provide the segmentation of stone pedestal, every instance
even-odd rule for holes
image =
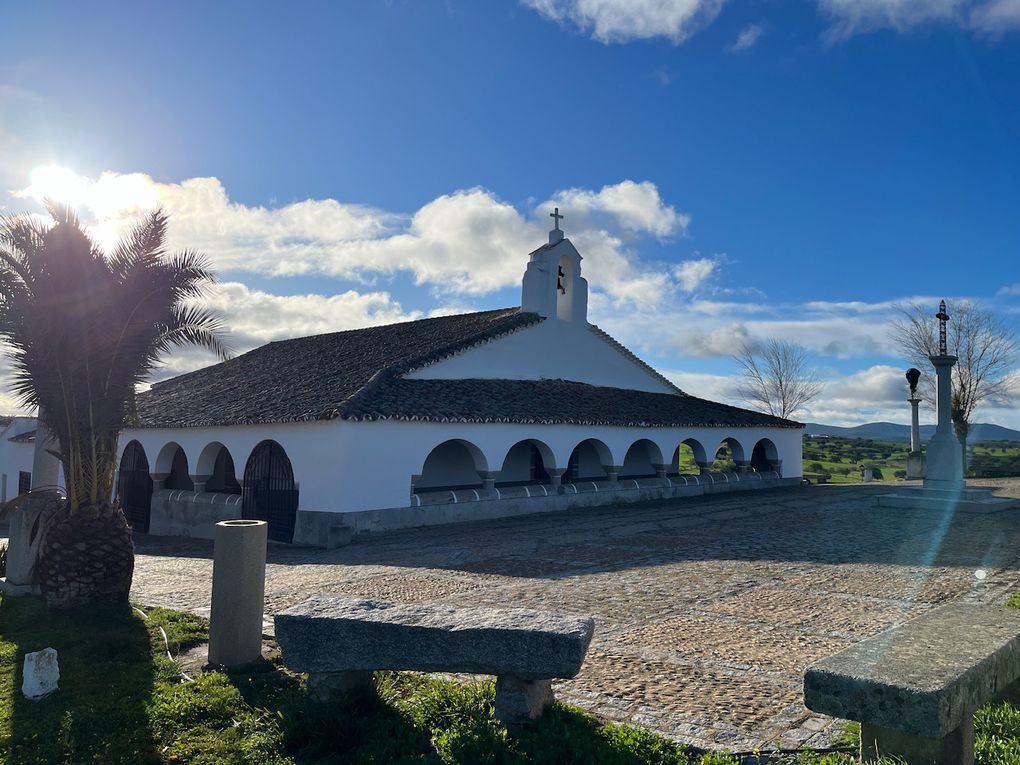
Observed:
[[[667,477],[670,466],[669,464],[652,463],[652,466],[655,471],[656,478],[663,479]]]
[[[751,472],[750,461],[746,460],[735,460],[736,472],[742,474],[746,473]]]
[[[935,434],[928,444],[927,455],[927,470],[924,487],[943,490],[959,489],[963,487],[963,471],[961,445],[953,428],[951,413],[952,390],[951,371],[958,357],[947,355],[929,357],[936,370],[937,382],[937,428]]]
[[[353,671],[309,673],[307,680],[307,687],[310,695],[318,701],[327,702],[341,702],[351,695],[366,692],[373,687],[373,672],[365,670],[353,670]]]
[[[617,483],[622,466],[614,465],[603,465],[603,469],[605,470],[608,482],[611,483]]]
[[[234,666],[251,662],[261,658],[267,535],[268,525],[265,521],[251,520],[230,520],[216,523],[215,534],[212,597],[210,620],[209,663],[218,665]]]
[[[494,717],[505,725],[511,734],[519,732],[528,722],[541,716],[545,709],[553,703],[554,697],[550,679],[526,680],[513,675],[499,675],[496,680],[494,706]]]
[[[906,478],[909,480],[923,479],[926,474],[926,459],[924,454],[918,451],[908,453],[906,467]]]
[[[864,723],[861,727],[861,762],[873,761],[881,757],[902,761],[906,765],[974,765],[974,727],[972,718],[967,718],[957,729],[940,738],[927,738]]]
[[[930,356],[937,378],[937,431],[928,444],[923,487],[903,487],[895,493],[876,497],[878,506],[909,509],[928,509],[945,512],[989,513],[1012,508],[1017,502],[1012,499],[993,496],[991,489],[968,488],[964,480],[961,445],[954,430],[951,417],[952,386],[951,371],[958,358],[950,355]]]
[[[709,474],[711,468],[712,462],[708,461],[696,461],[696,465],[698,466],[700,475],[704,476]]]
[[[565,472],[565,469],[559,468],[545,468],[550,478],[550,484],[554,487],[560,487],[562,483],[562,478]]]

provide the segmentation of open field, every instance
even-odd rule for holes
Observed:
[[[904,476],[909,443],[902,441],[863,439],[857,438],[805,436],[803,458],[805,475],[815,483],[817,476],[827,476],[825,483],[861,483],[861,468],[872,469],[875,480],[894,481]],[[968,478],[1020,476],[1020,444],[1013,442],[988,442],[968,445]]]

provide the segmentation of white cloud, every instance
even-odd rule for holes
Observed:
[[[548,202],[523,212],[479,187],[437,197],[410,215],[330,199],[306,200],[274,208],[249,206],[232,201],[217,178],[191,178],[178,183],[159,183],[144,174],[105,173],[93,180],[56,167],[34,174],[31,185],[16,193],[19,197],[40,199],[49,194],[76,204],[97,240],[108,247],[125,233],[141,212],[161,206],[170,214],[169,238],[172,248],[192,248],[209,255],[216,271],[249,272],[275,276],[317,274],[368,283],[377,277],[407,272],[418,285],[429,285],[442,294],[479,296],[519,284],[526,254],[546,237],[548,209],[557,204],[566,211],[569,235],[586,254],[586,271],[616,303],[655,303],[671,286],[663,271],[641,263],[626,243],[642,236],[664,237],[685,232],[690,218],[663,201],[654,183],[625,181],[598,190],[574,189],[559,192]]]
[[[902,31],[927,23],[961,20],[969,0],[818,0],[821,12],[833,19],[834,25],[832,32],[835,37],[843,37],[882,28],[890,28]]]
[[[570,189],[559,192],[540,208],[555,205],[571,213],[569,219],[565,219],[565,227],[573,228],[575,221],[581,221],[581,225],[586,228],[605,223],[613,224],[633,233],[646,233],[662,238],[685,233],[690,222],[690,216],[679,212],[672,206],[664,202],[655,184],[646,181],[639,183],[626,180],[616,184],[604,186],[599,192],[583,189]]]
[[[923,25],[949,23],[973,30],[985,36],[998,37],[1008,32],[1020,30],[1020,0],[818,0],[819,10],[833,21],[830,38],[838,39],[865,32],[886,28],[904,32]]]
[[[735,377],[716,374],[663,370],[663,375],[685,392],[694,396],[711,400],[722,401],[731,399],[737,381]]]
[[[525,4],[553,21],[572,23],[585,33],[602,43],[610,43],[663,37],[678,45],[715,19],[726,0],[521,0]]]
[[[760,24],[750,24],[741,30],[736,39],[728,48],[729,51],[736,53],[745,51],[754,47],[765,31],[764,26]]]
[[[679,45],[717,18],[726,0],[519,0],[547,18],[559,23],[571,24],[602,43],[621,43],[654,38],[666,38]],[[905,32],[926,25],[953,24],[987,37],[995,38],[1012,31],[1020,31],[1020,0],[817,0],[818,11],[833,23],[825,36],[831,41],[838,41],[854,35],[884,29]],[[752,48],[765,32],[764,24],[751,24],[741,29],[727,50],[736,53]],[[655,70],[663,84],[668,84],[672,76],[664,70]]]
[[[990,0],[982,4],[974,7],[969,18],[971,27],[979,32],[996,38],[1007,32],[1020,30],[1020,0]]]
[[[718,260],[709,258],[700,258],[702,259],[686,260],[673,267],[673,274],[679,280],[681,288],[684,292],[690,293],[700,288],[711,276],[718,266]]]
[[[225,339],[236,355],[271,341],[412,320],[423,317],[420,311],[406,312],[390,294],[382,291],[361,293],[353,290],[330,296],[315,294],[281,296],[254,289],[237,282],[216,284],[202,301],[202,305],[215,311],[222,317],[229,331]],[[197,349],[181,349],[174,352],[155,376],[160,379],[195,369],[213,362],[215,358],[207,352]]]
[[[1014,284],[1005,286],[999,289],[996,295],[1003,296],[1016,296],[1020,295],[1020,283],[1014,283]]]

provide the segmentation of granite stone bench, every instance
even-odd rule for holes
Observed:
[[[308,673],[309,692],[323,700],[337,699],[358,688],[370,685],[373,670],[402,670],[496,675],[495,716],[512,730],[540,715],[553,700],[551,678],[573,678],[579,673],[595,627],[592,619],[524,609],[456,608],[439,604],[396,604],[372,600],[315,597],[275,615],[275,631],[284,664],[291,670]]]
[[[807,668],[804,680],[804,704],[813,711],[861,722],[861,755],[864,762],[882,756],[899,757],[910,765],[974,765],[974,711],[999,697],[1020,679],[1020,612],[1011,609],[952,603],[850,647]]]

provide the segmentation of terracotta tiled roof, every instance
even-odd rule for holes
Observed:
[[[591,327],[597,335],[676,392],[655,393],[596,386],[564,380],[423,380],[402,378],[408,372],[541,321],[540,316],[513,308],[408,322],[274,342],[227,361],[155,385],[138,397],[135,427],[150,428],[217,426],[333,419],[369,420],[386,419],[437,421],[596,424],[626,426],[744,426],[799,427],[796,423],[688,396],[597,327]]]
[[[590,385],[566,380],[489,380],[485,379],[445,380],[392,379],[379,386],[368,396],[344,410],[344,418],[359,420],[392,419],[455,422],[565,424],[655,427],[714,426],[751,427],[755,426],[788,428],[801,427],[798,423],[682,394],[656,393]]]
[[[341,415],[350,398],[363,396],[382,380],[434,362],[468,348],[541,321],[538,315],[512,308],[420,320],[272,342],[230,360],[156,384],[137,397],[137,427],[187,427],[331,419]]]

